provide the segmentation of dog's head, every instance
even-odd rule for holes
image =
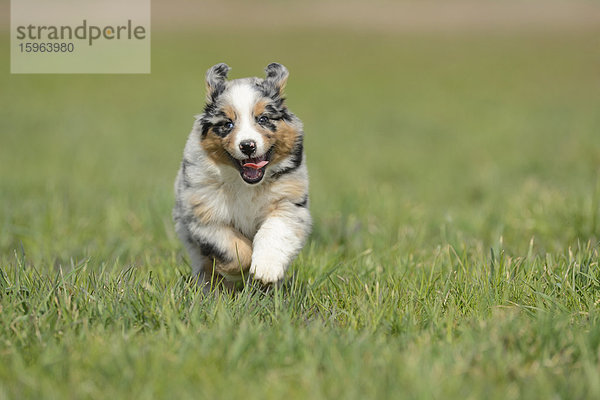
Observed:
[[[230,166],[238,170],[242,179],[249,184],[256,184],[262,181],[264,177],[279,174],[299,166],[302,161],[302,124],[286,107],[282,93],[288,77],[288,71],[282,64],[270,63],[265,69],[266,75],[265,79],[253,78],[226,80],[230,67],[222,63],[210,68],[206,73],[207,101],[203,114],[198,119],[200,130],[201,145],[211,159],[216,163]]]

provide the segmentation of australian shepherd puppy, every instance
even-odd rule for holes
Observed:
[[[287,68],[274,62],[266,67],[266,77],[227,80],[228,66],[222,63],[210,68],[206,74],[207,102],[203,113],[197,117],[184,149],[183,159],[175,183],[176,203],[173,212],[176,231],[188,251],[194,273],[202,283],[217,283],[224,280],[225,286],[232,286],[231,282],[248,275],[267,285],[282,281],[287,268],[302,248],[311,229],[311,218],[308,208],[308,177],[303,150],[303,130],[301,121],[287,109],[282,93],[288,76]]]

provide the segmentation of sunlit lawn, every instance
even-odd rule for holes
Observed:
[[[343,32],[289,32],[279,34],[199,32],[175,34],[153,33],[152,75],[9,75],[6,62],[0,75],[0,398],[151,398],[283,398],[592,398],[600,396],[600,281],[598,245],[600,234],[600,93],[598,32],[571,34],[396,35]],[[267,295],[247,289],[232,298],[226,295],[205,296],[190,284],[186,257],[171,224],[172,185],[193,116],[202,111],[205,69],[221,60],[233,67],[231,77],[259,75],[270,61],[279,61],[289,68],[288,105],[304,121],[314,223],[313,236],[294,265],[282,290]],[[8,55],[6,39],[0,49]]]

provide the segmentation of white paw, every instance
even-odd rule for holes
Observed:
[[[266,261],[253,261],[251,265],[250,271],[250,275],[255,279],[260,281],[264,284],[272,284],[280,282],[283,278],[285,273],[285,268],[281,265]]]

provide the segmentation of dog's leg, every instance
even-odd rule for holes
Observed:
[[[264,221],[254,238],[252,260],[250,271],[251,276],[265,284],[279,283],[283,278],[286,270],[301,249],[311,229],[311,218],[305,203],[299,205],[287,202],[278,206]]]
[[[238,276],[247,271],[250,267],[252,255],[252,244],[249,239],[236,230],[230,227],[216,224],[204,225],[192,219],[182,220],[176,222],[176,230],[188,251],[192,265],[193,274],[197,276],[199,282],[208,283],[217,283],[221,281],[221,277],[214,274]]]
[[[184,244],[189,256],[191,264],[193,277],[197,279],[199,283],[204,282],[205,280],[205,270],[206,258],[202,254],[197,246],[194,245],[189,235],[187,239],[183,241]]]

